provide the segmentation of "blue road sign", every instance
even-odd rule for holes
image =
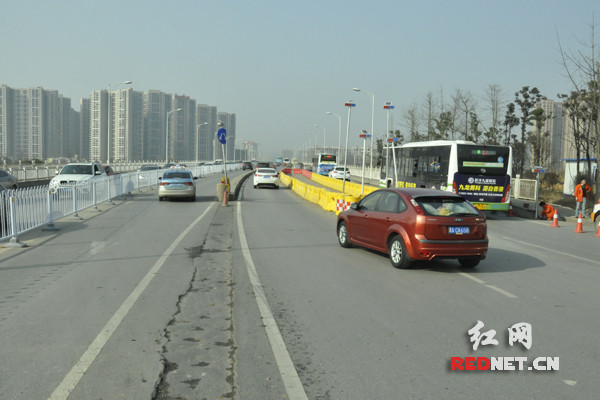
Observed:
[[[222,128],[218,130],[217,135],[218,140],[223,144],[226,144],[226,129],[224,128]]]

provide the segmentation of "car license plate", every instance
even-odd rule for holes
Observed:
[[[185,188],[185,185],[183,184],[171,184],[167,187],[169,187],[169,189],[180,190]]]
[[[468,226],[450,226],[449,229],[449,234],[453,234],[457,235],[468,234],[470,233],[470,230]]]

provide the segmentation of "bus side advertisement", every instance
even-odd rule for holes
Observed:
[[[455,173],[454,178],[454,183],[457,194],[464,197],[480,210],[508,210],[509,206],[508,191],[510,187],[510,176],[508,175],[502,177],[498,176],[478,176]]]

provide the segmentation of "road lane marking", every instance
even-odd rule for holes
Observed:
[[[511,293],[496,286],[487,284],[482,280],[474,276],[467,273],[461,272],[458,273],[458,274],[473,281],[497,292],[507,297],[512,298],[517,298],[517,296]]]
[[[308,399],[285,344],[269,305],[250,253],[243,227],[242,220],[241,202],[237,202],[237,222],[241,248],[246,263],[246,267],[267,335],[283,382],[286,389],[287,395],[290,400],[308,400]]]
[[[553,252],[566,256],[578,259],[584,261],[592,263],[599,264],[600,266],[600,262],[598,261],[582,257],[569,253],[564,252],[541,246],[517,240],[512,239],[508,237],[503,236],[502,238],[506,240],[525,245],[538,248],[544,250]]]
[[[71,393],[112,335],[138,299],[165,263],[167,259],[177,246],[186,236],[206,215],[213,207],[212,203],[204,212],[183,231],[159,258],[154,265],[148,272],[117,311],[111,318],[78,361],[47,400],[66,400]]]

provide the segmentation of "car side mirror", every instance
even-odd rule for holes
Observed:
[[[358,210],[359,208],[359,207],[358,203],[351,203],[350,208],[350,209],[354,210]]]

